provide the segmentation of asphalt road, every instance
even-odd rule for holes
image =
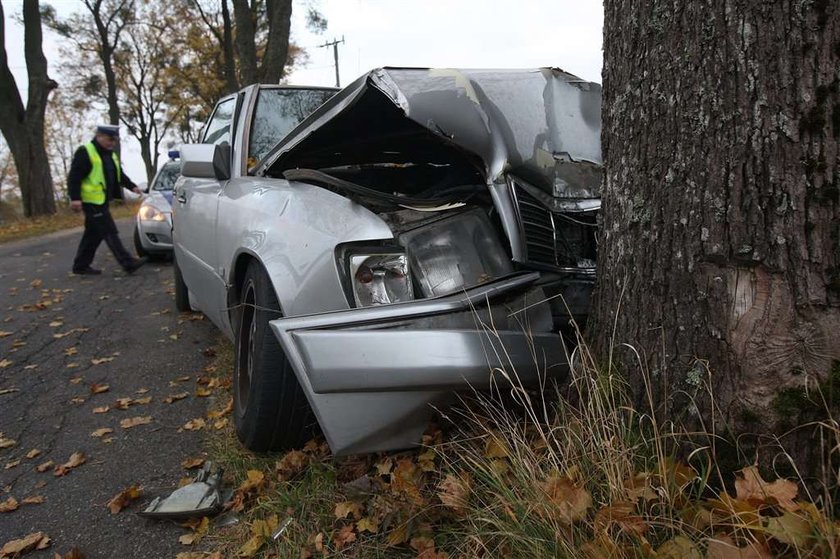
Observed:
[[[177,542],[184,529],[168,522],[156,522],[135,515],[153,496],[170,493],[187,473],[180,465],[186,459],[201,456],[203,431],[182,430],[186,421],[206,415],[208,401],[196,396],[196,380],[209,361],[204,351],[218,340],[217,330],[207,320],[191,320],[175,311],[172,293],[172,269],[169,263],[150,263],[131,276],[123,273],[103,242],[93,266],[104,270],[101,276],[71,276],[71,263],[81,233],[80,229],[0,246],[0,447],[15,442],[10,448],[0,448],[0,507],[11,496],[19,502],[28,497],[43,496],[42,504],[20,504],[18,510],[0,514],[0,544],[43,530],[52,540],[51,548],[25,557],[51,557],[77,547],[89,558],[174,558],[178,552],[191,550]],[[106,506],[112,497],[132,485],[142,486],[144,496],[123,511],[113,515]],[[66,463],[75,452],[83,452],[87,461],[62,476],[55,476],[54,467]],[[151,417],[151,423],[122,429],[121,420],[137,417]],[[118,398],[144,399],[151,397],[150,403],[132,403],[125,411],[114,406]],[[118,223],[123,241],[130,247],[132,222],[126,220]],[[164,397],[185,391],[191,394],[185,399],[166,404]],[[98,439],[90,434],[102,427],[114,430]],[[92,394],[92,385],[108,385],[108,391]],[[41,474],[35,467],[50,461],[55,464]],[[110,407],[106,413],[94,413],[94,408]]]

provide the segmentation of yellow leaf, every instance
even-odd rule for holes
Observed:
[[[130,486],[130,487],[122,491],[116,495],[109,501],[107,506],[112,514],[117,514],[132,501],[140,497],[142,489],[137,486]]]
[[[10,336],[14,334],[14,332],[4,331],[0,331],[0,338],[6,337]]]
[[[132,403],[136,405],[145,405],[149,404],[152,400],[151,396],[147,397],[134,399]]]
[[[369,517],[366,517],[359,520],[356,524],[356,528],[359,533],[366,531],[373,534],[377,533],[379,528],[379,523],[375,520]]]
[[[485,457],[490,459],[497,458],[503,458],[509,456],[501,441],[494,436],[491,436],[487,441],[485,448]]]
[[[76,355],[78,352],[77,348],[74,346],[64,350],[64,355],[69,356]]]
[[[382,476],[390,474],[393,468],[393,461],[390,457],[386,457],[376,463],[375,467],[377,471],[378,475]]]
[[[93,383],[90,387],[91,394],[97,394],[107,392],[110,388],[108,384],[103,384]]]
[[[212,391],[201,387],[197,387],[195,393],[196,397],[207,397],[211,395]]]
[[[200,430],[205,427],[206,423],[203,418],[197,418],[190,421],[183,425],[183,429],[194,431]]]
[[[408,540],[408,528],[407,524],[401,524],[389,533],[387,539],[387,544],[390,546],[395,546],[403,544]]]
[[[656,550],[656,559],[702,559],[702,555],[693,543],[687,538],[683,536],[678,536],[667,541]]]
[[[262,471],[256,470],[248,470],[246,473],[246,478],[240,485],[238,489],[243,492],[248,492],[262,487],[265,481],[265,475]]]
[[[560,517],[569,524],[584,518],[592,503],[592,498],[587,490],[567,477],[550,476],[541,486],[549,503],[555,506]]]
[[[36,471],[40,473],[44,473],[45,472],[53,467],[54,463],[52,460],[48,460],[48,461],[41,464],[36,467]]]
[[[19,503],[14,497],[10,496],[4,501],[0,502],[0,513],[6,513],[11,512],[19,508]]]
[[[197,468],[203,466],[205,459],[201,458],[193,458],[184,460],[181,464],[184,469],[192,469]]]
[[[49,537],[42,532],[36,532],[18,540],[13,540],[6,543],[0,550],[0,557],[17,557],[21,554],[34,549],[45,549],[50,546],[51,541]]]
[[[227,426],[229,422],[227,418],[223,418],[214,422],[214,428],[218,430],[222,430],[223,429]]]
[[[11,469],[18,466],[20,464],[21,460],[19,459],[6,463],[4,469],[6,470]]]
[[[189,394],[186,392],[183,392],[179,393],[170,395],[166,398],[164,400],[165,403],[170,404],[176,401],[186,398]]]
[[[106,405],[106,406],[97,407],[93,409],[93,413],[96,414],[100,414],[107,413],[110,409],[110,407]]]
[[[10,448],[16,445],[16,440],[11,439],[0,436],[0,449],[3,449]]]
[[[4,359],[0,360],[0,369],[9,367],[9,366],[13,364],[13,361],[7,359]]]
[[[92,438],[93,437],[100,438],[104,436],[113,432],[113,429],[109,428],[100,428],[91,433]]]
[[[709,539],[706,554],[706,559],[772,559],[773,555],[769,551],[764,544],[752,543],[742,548],[738,547],[730,537],[725,535],[718,535],[713,538]]]
[[[791,512],[797,511],[799,507],[794,501],[798,491],[797,485],[793,482],[781,479],[769,483],[762,479],[756,466],[749,466],[737,472],[735,481],[736,495],[738,499],[748,501],[771,504],[768,500],[772,500],[784,509]]]
[[[140,425],[149,424],[152,420],[152,416],[138,416],[136,417],[124,419],[120,421],[120,426],[124,429],[131,428]]]
[[[275,469],[279,480],[283,481],[291,479],[301,472],[310,462],[310,457],[304,452],[297,450],[293,450],[286,453],[280,460],[276,462]]]
[[[786,511],[781,517],[771,517],[767,522],[767,532],[775,539],[783,543],[794,546],[797,550],[803,550],[808,548],[809,544],[813,542],[814,536],[811,522],[805,517]]]
[[[27,459],[32,459],[40,455],[41,451],[38,449],[32,449],[25,455]]]
[[[354,519],[361,519],[362,505],[349,501],[345,501],[336,504],[334,511],[335,519],[344,519],[350,514],[352,514]]]
[[[93,365],[97,365],[110,362],[114,360],[114,357],[103,357],[101,358],[95,358],[91,359],[91,364]]]
[[[85,463],[86,458],[83,452],[74,452],[67,462],[56,467],[53,474],[57,477],[63,476],[70,472],[73,469]]]
[[[41,495],[37,495],[35,496],[30,496],[22,499],[21,504],[41,504],[45,501],[45,497]]]

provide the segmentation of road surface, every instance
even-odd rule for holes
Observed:
[[[170,523],[147,520],[134,514],[154,496],[171,492],[182,478],[191,474],[181,467],[182,460],[201,456],[203,431],[183,430],[184,423],[207,414],[208,398],[196,397],[197,379],[210,361],[206,350],[218,341],[218,334],[209,322],[174,311],[171,263],[150,263],[130,277],[121,270],[103,242],[93,266],[104,270],[102,276],[75,276],[69,273],[81,230],[77,229],[0,246],[0,495],[0,511],[11,496],[20,504],[17,510],[0,514],[0,545],[41,530],[53,541],[49,549],[25,555],[36,558],[64,554],[76,546],[89,558],[174,558],[178,552],[191,550],[177,542],[184,529]],[[110,499],[129,486],[142,486],[143,497],[121,512],[113,515],[106,506]],[[54,470],[80,451],[86,461],[59,477]],[[132,221],[118,221],[123,241],[130,247]],[[120,421],[138,417],[150,418],[150,423],[122,428]],[[43,504],[21,504],[26,497],[43,497]],[[166,404],[168,396],[185,392],[190,396]],[[97,438],[91,434],[106,427],[114,431]],[[42,473],[35,468],[51,461]]]

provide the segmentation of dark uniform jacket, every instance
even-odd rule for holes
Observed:
[[[121,164],[121,181],[117,182],[115,166],[112,157],[112,152],[103,148],[95,140],[91,140],[102,158],[103,171],[106,182],[106,203],[111,200],[123,198],[122,188],[133,189],[135,185],[126,174]],[[68,193],[71,200],[81,200],[81,182],[91,171],[92,165],[85,146],[81,145],[76,151],[73,158],[67,180]]]

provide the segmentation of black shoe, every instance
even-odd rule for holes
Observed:
[[[133,260],[127,265],[124,268],[127,274],[131,274],[133,273],[147,263],[147,257],[142,257]]]
[[[71,273],[78,275],[99,275],[102,273],[101,270],[88,267],[83,269],[73,269]]]

